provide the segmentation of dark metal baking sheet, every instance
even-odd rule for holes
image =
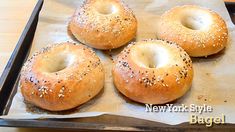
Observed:
[[[235,23],[235,2],[225,2],[226,7],[230,15],[231,19],[234,25]]]
[[[35,120],[23,119],[19,120],[13,119],[0,119],[0,126],[15,127],[31,127],[43,128],[64,129],[87,130],[95,130],[93,131],[101,130],[124,131],[191,131],[195,130],[206,131],[224,131],[225,129],[228,131],[235,131],[235,125],[231,124],[220,125],[216,125],[209,129],[208,129],[203,125],[190,125],[187,123],[183,123],[179,125],[174,126],[150,121],[127,117],[116,116],[110,115],[103,115],[96,117],[81,118],[75,119],[41,119]],[[24,61],[27,57],[28,53],[30,50],[31,45],[37,25],[39,13],[41,9],[43,4],[43,0],[39,0],[35,7],[31,16],[16,46],[0,79],[0,115],[7,115],[9,109],[11,104],[12,98],[14,97],[17,87],[18,80],[19,76],[19,72],[22,66]],[[235,3],[230,2],[226,2],[226,6],[228,10],[234,23],[235,17]]]

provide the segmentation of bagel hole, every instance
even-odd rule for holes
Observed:
[[[62,53],[61,54],[53,55],[49,57],[46,60],[45,58],[43,64],[43,69],[45,72],[52,73],[61,71],[65,69],[71,65],[74,61],[74,56],[70,54],[66,54]]]
[[[97,6],[97,10],[100,14],[107,15],[115,13],[117,10],[115,6],[110,3],[103,3],[98,5]]]
[[[197,12],[193,12],[195,13],[189,13],[185,15],[184,16],[181,21],[181,22],[183,26],[192,30],[200,30],[208,26],[209,24],[209,16],[206,14],[202,12],[203,13]]]
[[[136,64],[142,67],[149,68],[157,68],[165,66],[168,62],[168,51],[164,48],[156,44],[146,44],[142,45],[135,45],[138,46],[135,51],[134,49],[132,52],[133,59]]]

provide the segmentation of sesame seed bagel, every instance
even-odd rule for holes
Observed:
[[[95,48],[104,50],[117,48],[125,44],[135,37],[137,29],[137,21],[134,15],[130,9],[120,0],[86,0],[82,6],[76,10],[69,24],[69,28],[72,33],[76,39],[83,43]]]
[[[211,10],[197,6],[193,5],[186,5],[184,6],[179,6],[172,9],[164,13],[161,17],[161,24],[159,27],[159,32],[158,36],[159,38],[174,42],[180,45],[190,56],[194,57],[198,57],[211,55],[219,52],[226,46],[228,38],[228,30],[225,21],[215,12]]]
[[[26,101],[39,107],[47,110],[54,111],[60,111],[70,109],[82,104],[86,102],[92,98],[100,92],[104,85],[104,73],[102,65],[99,58],[97,56],[91,49],[81,44],[77,45],[69,42],[64,42],[66,43],[54,44],[45,48],[38,52],[34,53],[32,57],[27,60],[22,69],[20,79],[20,83],[21,91],[23,96]]]
[[[163,104],[174,100],[184,95],[191,85],[193,77],[193,71],[192,62],[190,58],[186,52],[180,47],[176,44],[167,42],[162,40],[144,40],[146,41],[141,41],[131,44],[120,53],[115,61],[115,65],[112,70],[114,83],[117,89],[123,94],[127,97],[133,100],[141,103],[156,104]]]

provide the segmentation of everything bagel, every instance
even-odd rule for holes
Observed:
[[[117,89],[123,94],[129,98],[135,101],[143,103],[154,104],[163,104],[174,100],[184,95],[191,85],[193,77],[193,71],[192,62],[190,58],[186,52],[180,47],[176,44],[160,40],[144,40],[146,41],[141,41],[131,44],[126,48],[122,51],[115,61],[115,64],[112,71],[114,83]]]
[[[32,57],[28,59],[26,63],[25,63],[21,72],[20,83],[21,92],[23,96],[26,101],[39,107],[47,110],[54,111],[58,111],[70,109],[82,104],[86,102],[92,98],[97,95],[104,85],[104,73],[102,65],[97,55],[89,48],[83,45],[79,44],[79,45],[67,42],[66,43],[54,44],[45,48],[38,52],[34,53]]]
[[[187,5],[183,6],[177,6],[166,12],[161,16],[158,37],[162,39],[174,42],[180,45],[190,56],[195,57],[199,57],[211,55],[217,53],[222,50],[226,46],[228,38],[228,30],[225,21],[215,12],[211,10],[197,6],[193,5]]]
[[[130,9],[120,0],[86,0],[82,6],[76,10],[69,24],[69,28],[72,33],[75,37],[77,39],[81,42],[95,48],[104,50],[117,48],[125,44],[135,37],[137,29],[137,21],[134,15]]]

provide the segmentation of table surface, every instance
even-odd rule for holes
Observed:
[[[226,2],[235,2],[235,0],[223,0]]]
[[[37,0],[0,0],[0,75],[1,75],[7,63],[7,62],[11,55],[17,43],[20,36],[23,31],[26,24],[37,2]],[[27,132],[29,131],[40,132],[42,131],[47,132],[52,130],[44,129],[20,128],[16,128],[0,127],[0,130],[4,132]],[[231,2],[235,2],[235,0],[226,0],[224,1]]]
[[[25,26],[33,10],[35,5],[38,2],[35,0],[0,0],[0,75],[1,75],[10,57],[11,53],[12,53]]]

